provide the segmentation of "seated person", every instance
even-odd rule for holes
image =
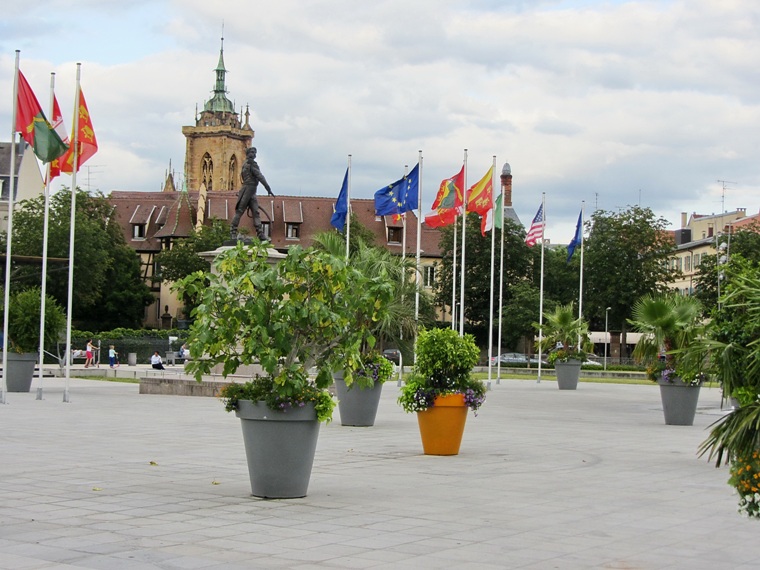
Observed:
[[[151,357],[151,364],[153,369],[161,370],[165,369],[163,365],[162,360],[160,356],[158,351],[155,351],[153,355]]]

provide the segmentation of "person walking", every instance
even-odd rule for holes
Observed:
[[[110,368],[114,368],[116,364],[116,353],[114,345],[110,345],[109,348],[109,364]]]
[[[161,370],[165,370],[160,356],[158,351],[155,351],[153,355],[151,357],[151,364],[153,369]]]
[[[93,366],[94,354],[95,349],[91,339],[89,339],[86,346],[86,355],[85,368],[88,368],[89,366]]]

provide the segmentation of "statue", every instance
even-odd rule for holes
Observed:
[[[256,193],[259,182],[265,187],[269,195],[274,196],[269,185],[260,170],[258,165],[255,160],[257,152],[256,147],[251,147],[246,152],[246,159],[243,164],[241,174],[243,184],[238,194],[238,198],[235,209],[235,214],[231,223],[231,236],[232,240],[241,239],[237,231],[241,216],[247,209],[253,218],[254,226],[258,239],[262,241],[269,241],[264,234],[262,226]]]

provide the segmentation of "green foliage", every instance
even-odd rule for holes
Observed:
[[[696,299],[673,292],[642,296],[633,306],[633,318],[628,321],[635,330],[643,334],[634,349],[633,355],[636,360],[647,364],[649,379],[658,380],[661,371],[670,377],[671,372],[686,382],[692,383],[702,381],[702,357],[686,352],[695,342],[701,334],[701,305]],[[664,361],[659,357],[664,353]]]
[[[373,351],[363,356],[361,366],[356,369],[353,374],[353,384],[361,388],[367,389],[371,388],[377,383],[384,383],[390,379],[394,370],[394,364],[377,351]]]
[[[176,282],[197,271],[210,271],[210,263],[200,257],[198,253],[206,251],[213,251],[222,245],[224,241],[229,239],[230,233],[229,224],[224,220],[213,219],[210,226],[204,226],[199,230],[194,229],[189,237],[174,241],[171,248],[162,250],[156,257],[156,262],[160,267],[162,280]]]
[[[11,295],[9,300],[8,326],[9,346],[15,351],[21,353],[38,353],[40,346],[40,332],[41,290],[36,288],[31,288]],[[66,316],[64,311],[50,295],[46,295],[45,308],[45,346],[49,346],[55,343],[66,325]],[[4,308],[0,306],[0,318],[4,319]],[[0,305],[5,298],[0,290]]]
[[[609,325],[611,330],[626,331],[627,319],[631,317],[631,308],[638,299],[645,295],[666,291],[666,284],[677,278],[677,273],[667,268],[667,261],[673,252],[673,243],[666,231],[669,222],[663,218],[656,218],[651,209],[630,205],[626,210],[615,213],[598,210],[592,216],[589,235],[584,246],[584,313],[603,320],[607,306],[612,308],[609,313]]]
[[[138,255],[126,245],[119,223],[112,222],[113,208],[101,193],[91,194],[78,189],[76,193],[76,212],[74,254],[73,320],[79,325],[101,329],[120,325],[139,326],[145,307],[154,300],[140,276]],[[60,263],[53,258],[69,260],[71,191],[64,189],[50,196],[48,240],[49,265],[46,291],[62,306],[68,306],[68,278],[67,263]],[[14,215],[12,243],[14,255],[41,257],[43,248],[44,196],[22,201]],[[41,273],[38,265],[20,265],[14,268],[14,284],[23,289],[41,286]]]
[[[270,409],[287,413],[288,409],[301,407],[305,404],[310,402],[314,403],[318,421],[327,423],[332,420],[332,415],[335,405],[335,401],[327,391],[317,388],[310,384],[306,384],[298,395],[291,398],[283,398],[272,377],[257,377],[252,380],[239,384],[229,384],[221,389],[219,396],[223,401],[226,410],[230,412],[238,409],[239,400],[264,401]]]
[[[302,400],[311,383],[307,370],[316,366],[315,388],[325,390],[332,382],[332,372],[341,369],[347,377],[362,365],[361,347],[374,345],[376,339],[367,324],[382,319],[386,308],[383,300],[390,289],[381,282],[372,282],[343,259],[324,251],[303,249],[297,246],[290,248],[286,257],[273,265],[269,263],[267,244],[246,246],[239,242],[236,247],[225,252],[216,259],[214,275],[196,272],[177,283],[179,291],[199,299],[200,303],[193,312],[195,320],[189,332],[188,346],[192,359],[187,368],[199,380],[217,364],[222,364],[225,378],[244,365],[259,363],[273,383],[273,390],[281,401],[294,403]]]
[[[405,411],[410,412],[423,411],[434,404],[435,397],[448,394],[461,393],[465,395],[465,402],[474,411],[478,409],[485,399],[485,385],[471,376],[472,370],[479,360],[479,352],[472,335],[459,336],[457,332],[449,328],[421,329],[417,341],[417,359],[413,373],[402,388],[398,401]]]
[[[549,364],[571,360],[585,360],[587,353],[593,348],[590,342],[588,323],[583,319],[576,316],[573,303],[557,306],[553,311],[544,313],[544,325],[534,322],[532,327],[542,332],[541,339],[536,344],[544,353],[548,353]]]

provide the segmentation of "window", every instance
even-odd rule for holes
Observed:
[[[388,243],[395,243],[400,244],[402,241],[403,233],[402,228],[390,227],[388,229]]]
[[[435,277],[436,269],[435,265],[428,265],[423,267],[423,286],[426,288],[432,288],[435,284]]]
[[[270,222],[262,222],[262,230],[264,234],[267,238],[271,240],[271,226]]]
[[[145,224],[133,224],[132,228],[133,232],[132,235],[133,239],[145,239]]]
[[[286,239],[300,239],[300,224],[296,223],[286,223]]]
[[[691,256],[686,256],[684,259],[684,270],[688,272],[692,271],[691,270],[691,263],[692,261]]]
[[[694,258],[693,265],[695,269],[700,265],[701,259],[701,254],[694,254]]]

